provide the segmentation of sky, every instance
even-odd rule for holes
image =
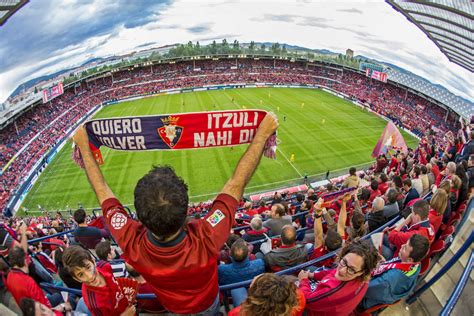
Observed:
[[[373,1],[310,1],[270,0],[237,1],[165,0],[31,0],[0,28],[0,103],[4,102],[18,85],[33,78],[78,65],[93,57],[104,57],[131,52],[148,45],[158,46],[199,41],[201,45],[226,38],[228,42],[277,42],[317,49],[327,49],[343,54],[348,47],[356,54],[392,63],[445,87],[455,94],[474,101],[474,74],[448,60],[425,34],[383,0]]]

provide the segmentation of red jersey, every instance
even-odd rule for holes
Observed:
[[[97,273],[100,273],[104,278],[106,282],[106,286],[96,287],[87,285],[83,282],[82,287],[82,295],[84,299],[84,302],[93,316],[119,315],[127,309],[128,305],[128,301],[112,275],[97,267]]]
[[[19,306],[22,298],[30,298],[36,301],[41,303],[50,308],[52,308],[51,304],[37,283],[26,273],[21,270],[16,268],[12,268],[10,272],[8,273],[6,283],[7,288],[11,293]]]
[[[309,259],[309,260],[313,260],[323,256],[327,254],[328,253],[324,246],[320,246],[322,247],[315,248]],[[331,257],[316,264],[316,266],[320,267],[324,266],[325,267],[331,267],[334,263],[334,261],[335,257]]]
[[[415,224],[409,227],[405,226],[399,231],[393,230],[388,234],[388,238],[389,242],[397,248],[394,254],[394,257],[397,257],[400,249],[403,244],[404,244],[410,239],[412,235],[417,234],[425,236],[428,239],[430,243],[434,240],[435,234],[433,227],[430,223],[428,219],[423,221]]]
[[[389,188],[389,184],[386,182],[381,182],[380,184],[379,182],[378,190],[380,191],[381,195],[384,195],[388,189]]]
[[[314,275],[314,281],[307,279],[302,280],[299,287],[303,292],[306,299],[306,308],[310,315],[345,315],[349,315],[357,306],[364,296],[368,288],[368,282],[362,282],[358,280],[354,280],[346,282],[340,281],[335,278],[336,269],[317,272]]]
[[[217,262],[221,247],[227,239],[234,222],[234,218],[238,203],[234,198],[226,194],[219,194],[214,202],[207,216],[202,220],[187,223],[184,230],[175,240],[165,243],[159,242],[147,228],[137,221],[131,219],[118,200],[114,198],[106,200],[102,205],[103,213],[111,233],[124,253],[124,257],[144,278],[153,289],[161,304],[170,312],[181,314],[199,313],[210,307],[218,295]]]

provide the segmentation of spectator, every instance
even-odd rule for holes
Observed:
[[[66,315],[66,312],[71,310],[70,304],[61,304],[57,306],[52,309],[46,305],[27,297],[21,299],[20,308],[24,316],[33,316],[54,315],[58,316],[62,315]]]
[[[306,261],[308,256],[308,252],[305,246],[300,244],[296,244],[296,230],[292,225],[287,225],[283,227],[281,235],[281,246],[275,249],[272,249],[271,251],[264,255],[264,259],[266,266],[270,268],[272,271],[276,271],[283,270],[288,268],[302,263]]]
[[[244,240],[240,239],[235,242],[232,246],[230,256],[231,254],[232,264],[218,265],[218,279],[220,285],[224,285],[249,280],[258,275],[265,272],[265,262],[261,259],[250,261],[248,257],[248,246]]]
[[[285,215],[285,208],[283,204],[278,203],[271,206],[271,219],[268,220],[262,223],[264,227],[270,230],[270,234],[273,236],[281,234],[282,228],[286,225],[292,225],[292,217],[289,215]]]
[[[259,217],[255,217],[251,220],[250,225],[250,229],[246,231],[244,235],[243,234],[243,239],[248,242],[250,242],[267,239],[266,234],[268,231],[268,229],[263,227],[262,219]],[[257,253],[260,249],[260,244],[258,243],[254,245],[253,253]]]
[[[349,175],[344,181],[341,187],[348,188],[358,187],[360,183],[360,178],[357,176],[355,167],[351,167],[349,170]]]
[[[81,209],[76,210],[73,215],[74,219],[78,226],[74,232],[75,241],[80,244],[87,249],[94,249],[99,242],[104,238],[106,238],[110,235],[104,230],[102,230],[96,227],[89,227],[86,222],[86,214],[84,209],[80,208]]]
[[[306,226],[306,215],[304,214],[298,214],[301,213],[306,212],[308,209],[306,204],[304,201],[305,197],[303,193],[298,193],[296,197],[296,201],[297,205],[296,205],[294,214],[298,216],[295,216],[295,220],[297,220],[301,228],[305,228]]]
[[[370,196],[368,202],[372,203],[375,198],[382,195],[379,189],[378,190],[379,183],[377,180],[373,180],[371,181],[371,185]]]
[[[103,177],[90,150],[88,137],[84,128],[80,128],[73,139],[79,147],[83,158],[87,175],[100,203],[109,228],[115,240],[124,252],[123,256],[144,278],[154,290],[161,304],[171,313],[195,313],[212,314],[218,311],[219,305],[217,270],[217,259],[221,248],[228,236],[233,223],[236,210],[244,189],[258,165],[264,149],[265,141],[277,130],[278,122],[274,115],[268,114],[261,123],[252,142],[240,160],[233,175],[226,184],[205,219],[186,223],[188,203],[187,187],[183,180],[177,176],[170,167],[155,167],[139,181],[135,189],[135,207],[140,223],[131,219],[121,204],[115,197]]]
[[[425,236],[431,243],[435,236],[433,227],[430,223],[428,218],[429,212],[429,203],[424,200],[420,200],[414,203],[412,213],[407,218],[388,233],[388,238],[384,238],[382,249],[382,255],[387,260],[397,256],[402,245],[406,243],[411,236],[415,234],[419,234]],[[387,232],[391,228],[387,228],[383,231]]]
[[[428,183],[428,187],[430,190],[433,185],[434,185],[436,177],[435,176],[432,169],[433,168],[431,163],[427,163],[429,164],[426,164],[427,171]]]
[[[430,201],[430,206],[431,208],[429,214],[429,222],[433,227],[435,235],[437,233],[441,225],[443,217],[443,214],[446,209],[448,202],[448,196],[444,190],[438,189],[433,195]]]
[[[371,213],[367,213],[367,223],[369,232],[371,232],[382,226],[386,223],[386,217],[384,213],[384,209],[385,203],[382,197],[376,197],[373,202],[372,207]]]
[[[417,190],[416,189],[412,187],[412,181],[409,179],[405,179],[403,182],[403,188],[406,194],[405,197],[403,204],[405,208],[409,203],[410,201],[416,199],[420,197]]]
[[[343,248],[339,255],[339,262],[337,268],[329,270],[324,270],[315,272],[301,271],[298,276],[300,283],[299,287],[303,292],[306,299],[308,315],[348,315],[352,312],[362,299],[366,292],[368,287],[368,281],[372,271],[376,268],[379,258],[377,252],[371,243],[367,241],[354,241]]]
[[[97,267],[98,267],[112,275],[116,278],[121,277],[127,277],[128,275],[125,263],[121,260],[117,261],[112,261],[116,256],[115,251],[111,246],[110,241],[106,240],[98,243],[95,249],[96,254],[99,259],[97,263]]]
[[[469,192],[472,192],[472,190],[474,187],[474,155],[471,155],[468,162],[467,175],[469,180],[468,189],[469,187]]]
[[[463,160],[468,160],[468,158],[472,155],[474,155],[474,130],[471,130],[470,134],[470,138],[468,142],[464,144],[464,145],[460,153],[461,154],[458,154],[456,158],[456,162],[459,162]]]
[[[274,315],[299,316],[303,314],[306,303],[303,294],[287,276],[279,276],[270,273],[266,273],[259,276],[255,277],[249,289],[247,299],[238,307],[230,311],[228,315],[233,316]]]
[[[376,270],[372,274],[372,279],[370,280],[368,289],[360,305],[362,309],[366,310],[376,305],[385,304],[392,304],[406,296],[415,288],[416,281],[421,269],[421,261],[426,255],[429,249],[430,244],[428,239],[422,235],[414,234],[410,238],[401,248],[398,257],[388,261],[381,262]]]
[[[388,189],[389,187],[388,178],[386,174],[385,173],[381,173],[379,176],[379,183],[378,188],[382,196],[383,195],[384,195]]]
[[[68,271],[75,280],[82,283],[82,295],[85,304],[93,316],[102,315],[135,315],[135,306],[129,304],[124,292],[111,274],[97,267],[95,261],[87,250],[79,246],[70,246],[63,252],[63,264]]]
[[[314,207],[314,250],[310,257],[311,261],[325,255],[338,249],[342,246],[343,240],[341,236],[345,236],[345,224],[346,220],[344,214],[338,218],[337,231],[336,230],[335,224],[333,219],[325,208],[321,208],[323,200],[321,198],[318,203]],[[332,257],[316,264],[319,266],[324,266],[328,267],[332,266],[334,262],[334,258]],[[328,228],[326,235],[323,241],[323,234],[322,217],[324,217]]]
[[[412,186],[417,192],[420,198],[422,196],[423,190],[423,186],[422,181],[420,178],[421,170],[419,165],[415,165],[412,170],[411,175],[412,182]]]
[[[16,246],[10,251],[9,260],[12,267],[7,276],[6,282],[6,286],[11,293],[18,305],[20,306],[22,298],[30,298],[50,308],[59,305],[61,302],[61,295],[57,293],[50,295],[49,298],[45,295],[39,286],[32,277],[28,275],[29,270],[27,260],[27,256],[25,252],[22,248]]]
[[[352,215],[350,221],[350,225],[348,229],[348,232],[347,237],[348,241],[352,241],[358,238],[362,237],[367,233],[367,229],[365,223],[365,217],[363,213],[357,210],[355,210]]]
[[[422,164],[420,168],[421,172],[420,179],[422,183],[422,186],[423,190],[421,194],[422,197],[426,195],[429,191],[430,187],[430,182],[428,174],[428,170],[427,166],[423,165]]]
[[[398,202],[399,192],[395,189],[391,188],[387,191],[386,196],[387,204],[384,206],[383,213],[386,222],[391,220],[397,216],[399,215],[400,211]]]

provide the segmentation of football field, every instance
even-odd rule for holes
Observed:
[[[329,170],[333,173],[344,172],[351,166],[367,166],[372,160],[371,153],[386,124],[384,120],[348,102],[321,90],[285,88],[239,89],[206,91],[160,96],[116,104],[104,107],[95,118],[147,115],[218,110],[249,109],[261,109],[275,112],[279,118],[277,160],[263,158],[246,190],[246,194],[279,188],[302,182],[305,173],[313,179],[319,178]],[[133,205],[133,193],[136,182],[154,165],[170,164],[188,185],[191,201],[202,201],[214,198],[232,173],[247,144],[241,146],[193,150],[126,152],[101,148],[105,163],[101,168],[106,180],[117,197],[126,205]],[[96,208],[98,204],[84,172],[75,165],[71,158],[71,144],[69,141],[43,173],[22,204],[31,211],[38,211],[38,204],[48,210],[76,209],[79,204],[86,208]],[[412,147],[418,143],[416,139],[403,132],[407,145]]]

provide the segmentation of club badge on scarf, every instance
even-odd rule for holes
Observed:
[[[149,116],[97,119],[86,122],[85,126],[89,139],[89,144],[93,154],[99,164],[104,163],[99,147],[104,146],[117,150],[133,151],[154,150],[176,150],[232,146],[250,143],[255,135],[256,131],[267,112],[260,110],[234,110],[230,111],[220,111],[172,114]],[[264,155],[272,159],[276,159],[276,133],[266,141]],[[84,166],[79,149],[75,147],[73,154],[73,159],[82,169]]]

